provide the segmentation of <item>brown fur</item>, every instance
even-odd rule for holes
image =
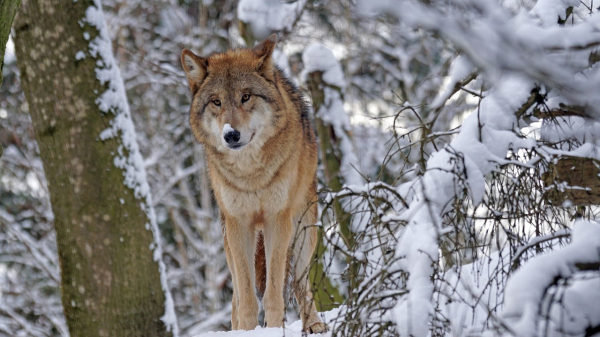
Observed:
[[[316,188],[317,146],[305,104],[298,90],[273,63],[272,55],[276,39],[274,34],[254,48],[234,50],[204,58],[197,56],[187,49],[182,52],[182,62],[193,96],[190,112],[190,123],[196,139],[204,145],[212,187],[221,211],[227,261],[231,271],[234,288],[232,304],[232,329],[252,329],[257,325],[258,305],[254,290],[262,297],[267,327],[281,327],[284,319],[284,293],[287,273],[294,273],[293,284],[305,331],[322,332],[328,330],[317,314],[310,289],[307,270],[316,245],[317,235],[315,224],[317,219]],[[225,123],[240,132],[240,148],[234,151],[223,139]],[[289,264],[293,259],[295,266]]]

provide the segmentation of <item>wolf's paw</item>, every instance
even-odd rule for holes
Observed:
[[[315,334],[318,334],[326,332],[329,330],[327,324],[326,324],[322,322],[315,322],[317,323],[313,323],[307,330],[307,332]]]

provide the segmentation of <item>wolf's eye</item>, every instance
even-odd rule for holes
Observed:
[[[244,103],[248,101],[250,97],[250,94],[243,94],[242,97],[242,103]]]
[[[217,106],[221,106],[221,101],[219,99],[215,99],[211,102]]]

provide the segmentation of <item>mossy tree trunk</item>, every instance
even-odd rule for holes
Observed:
[[[100,32],[86,20],[86,10],[95,5],[93,1],[24,0],[15,23],[15,43],[22,84],[28,103],[35,134],[48,183],[56,231],[62,281],[61,294],[65,315],[71,336],[171,336],[161,318],[165,312],[165,294],[161,286],[158,263],[153,259],[153,234],[149,229],[149,216],[142,208],[144,201],[136,198],[132,189],[124,185],[124,171],[115,166],[115,157],[122,146],[120,137],[100,140],[99,134],[114,122],[115,114],[102,112],[97,103],[98,97],[108,89],[97,80],[96,68],[101,56],[90,51],[90,43]],[[85,58],[75,56],[83,53]]]
[[[344,184],[340,169],[342,152],[337,147],[336,140],[340,135],[336,135],[333,127],[321,119],[316,113],[325,103],[325,96],[324,87],[329,85],[323,81],[322,71],[316,71],[309,74],[307,80],[307,85],[311,96],[312,106],[315,113],[315,122],[320,148],[321,161],[323,165],[326,183],[328,188],[333,192],[337,192],[341,190]],[[345,243],[348,249],[352,250],[356,245],[354,236],[351,230],[351,215],[343,209],[339,199],[335,198],[332,202],[333,210],[335,214],[336,220]],[[350,263],[350,290],[356,286],[358,267],[355,263]],[[333,89],[339,90],[338,87]]]
[[[309,74],[308,79],[308,87],[311,94],[313,109],[315,112],[315,120],[318,137],[321,149],[321,158],[325,171],[325,177],[327,186],[331,191],[336,192],[340,191],[344,184],[340,169],[342,152],[338,147],[335,140],[340,138],[340,135],[336,135],[333,127],[321,119],[316,113],[325,103],[325,98],[324,87],[329,85],[322,80],[322,72],[316,71]],[[351,230],[351,215],[346,212],[341,205],[340,201],[337,198],[333,200],[333,206],[336,218],[339,225],[340,231],[348,248],[351,249],[355,246],[355,242],[353,234]]]

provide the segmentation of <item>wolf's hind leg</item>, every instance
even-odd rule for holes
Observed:
[[[232,325],[233,329],[252,330],[258,325],[258,302],[254,292],[254,264],[255,234],[251,226],[241,224],[236,220],[226,216],[226,228],[225,233],[227,245],[229,249],[228,263],[234,279],[234,298],[232,301]],[[233,319],[237,316],[237,320]]]
[[[317,207],[315,203],[302,217],[301,222],[295,230],[296,233],[293,244],[294,255],[296,258],[295,271],[294,290],[299,309],[303,327],[303,331],[313,333],[320,333],[328,331],[327,325],[322,321],[317,312],[315,305],[313,296],[310,285],[309,274],[310,265],[317,242],[318,235],[316,226],[315,226],[317,215]]]
[[[262,232],[258,232],[255,253],[255,280],[256,294],[259,300],[263,299],[266,288],[266,276],[267,278],[266,261],[264,243],[264,237]]]

